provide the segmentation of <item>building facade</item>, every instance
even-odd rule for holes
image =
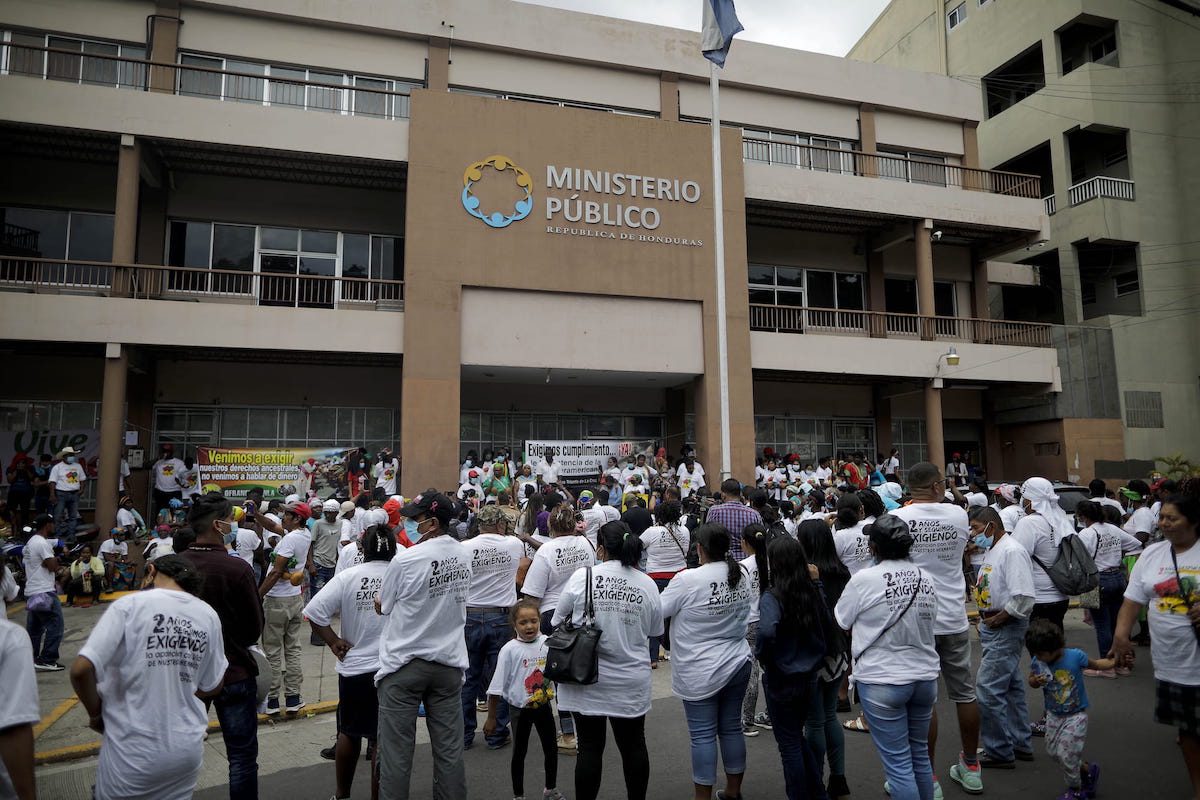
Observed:
[[[690,441],[714,477],[721,459],[709,86],[697,34],[498,0],[325,6],[293,0],[187,3],[94,0],[62,3],[12,2],[0,9],[0,159],[7,179],[1,189],[0,332],[11,377],[2,402],[6,430],[96,427],[103,462],[115,463],[123,444],[150,460],[163,442],[187,453],[199,446],[397,446],[404,493],[454,484],[463,452],[538,439],[616,438],[660,441],[673,454]],[[1053,325],[993,314],[996,287],[1034,285],[1034,268],[1001,257],[1049,238],[1036,176],[979,168],[980,105],[975,90],[955,79],[739,41],[723,77],[721,146],[733,474],[748,480],[756,452],[768,447],[810,460],[840,452],[901,450],[906,463],[969,450],[996,476],[1018,476],[1062,459],[1023,444],[1041,434],[994,424],[999,406],[1053,396],[1063,388]],[[110,516],[117,477],[100,470],[97,518]],[[134,458],[133,490],[145,489]]]
[[[1081,0],[1047,3],[1022,3],[1003,0],[893,0],[850,52],[850,58],[950,77],[974,90],[986,116],[977,130],[982,165],[1039,175],[1051,232],[1045,247],[1003,257],[1037,269],[1038,287],[992,287],[990,301],[994,312],[1012,318],[1048,321],[1060,326],[1064,393],[1039,403],[1020,401],[1003,406],[999,420],[1028,422],[1031,427],[1071,426],[1071,417],[1121,420],[1124,457],[1145,463],[1178,452],[1194,458],[1200,451],[1200,353],[1194,343],[1200,327],[1200,243],[1194,233],[1200,198],[1200,156],[1194,131],[1200,119],[1194,88],[1200,79],[1200,6],[1188,1]],[[1090,421],[1082,426],[1090,436],[1099,425],[1108,436],[1110,427]],[[1083,375],[1080,391],[1072,391],[1072,372]],[[1129,468],[1108,477],[1138,475]]]

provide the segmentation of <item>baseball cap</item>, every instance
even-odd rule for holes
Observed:
[[[349,500],[344,500],[340,505],[340,512],[343,516],[348,513],[354,510],[356,507],[353,501]]]
[[[594,495],[592,491],[588,490],[584,490],[578,495],[577,502],[580,507],[588,507],[594,500]]]
[[[338,512],[340,509],[340,504],[334,499],[331,498],[324,501],[322,505],[322,512]]]
[[[299,502],[290,502],[285,505],[284,509],[291,512],[306,521],[312,517],[312,512],[311,508],[307,503]]]
[[[434,515],[443,527],[449,522],[453,512],[453,504],[447,496],[441,493],[427,492],[418,495],[400,509],[400,515],[411,518],[426,514]]]
[[[476,518],[481,526],[494,526],[505,522],[506,518],[500,507],[496,505],[486,505],[477,513]]]

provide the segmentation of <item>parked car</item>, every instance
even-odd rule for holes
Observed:
[[[1087,487],[1061,482],[1052,482],[1053,489],[1059,497],[1059,504],[1066,513],[1073,515],[1079,503],[1089,499],[1091,493]],[[999,487],[1002,482],[988,482],[989,491],[993,493]]]

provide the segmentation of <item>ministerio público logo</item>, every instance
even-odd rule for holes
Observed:
[[[493,155],[483,160],[473,163],[465,170],[463,180],[464,186],[461,196],[463,206],[467,213],[479,219],[492,228],[503,228],[528,216],[533,207],[532,180],[528,172],[514,164],[511,159],[502,155]],[[515,203],[512,213],[500,211],[487,212],[480,208],[480,200],[472,194],[473,186],[483,179],[486,167],[502,174],[511,172],[515,178],[516,185],[524,196]]]

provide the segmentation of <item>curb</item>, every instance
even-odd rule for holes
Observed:
[[[97,755],[100,749],[101,741],[95,741],[82,744],[63,747],[35,753],[34,758],[35,767],[72,761]],[[317,715],[336,711],[338,705],[337,701],[325,701],[305,706],[303,713],[290,716],[281,714],[277,719],[264,714],[257,715],[259,724],[269,723],[273,725],[312,717]],[[213,722],[208,725],[209,734],[221,731],[219,723]]]

